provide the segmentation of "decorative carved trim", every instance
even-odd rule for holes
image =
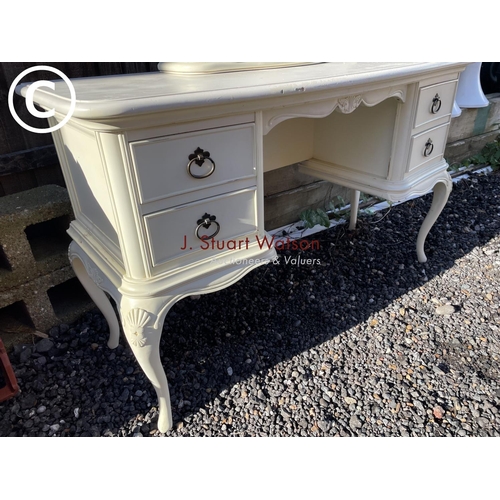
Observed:
[[[68,258],[71,264],[75,258],[78,258],[83,264],[88,275],[97,286],[101,287],[104,281],[97,267],[93,265],[86,259],[80,256],[80,254],[74,251],[70,246],[68,250]]]
[[[89,276],[94,282],[97,286],[101,286],[103,282],[103,279],[99,272],[99,270],[95,267],[89,264],[88,263],[87,271]]]
[[[263,119],[264,135],[266,135],[270,130],[283,121],[293,118],[322,118],[327,116],[333,112],[337,106],[337,99],[331,99],[329,100],[309,103],[305,103],[281,109],[274,109],[263,112]]]
[[[406,96],[407,88],[404,84],[403,86],[392,87],[381,89],[377,91],[372,91],[363,95],[362,97],[362,101],[366,106],[371,107],[376,105],[389,98],[396,98],[404,102],[406,101]]]
[[[362,103],[367,106],[371,107],[391,97],[399,99],[405,103],[407,88],[406,84],[401,86],[385,87],[380,89],[372,90],[357,95],[338,98],[332,98],[314,102],[303,103],[282,108],[272,109],[263,111],[263,132],[265,136],[273,127],[288,119],[301,117],[308,118],[323,118],[331,114],[338,107],[342,113],[350,113],[356,109]]]
[[[152,318],[152,314],[143,309],[136,308],[129,311],[126,317],[126,323],[129,329],[125,329],[130,343],[138,347],[142,347],[146,344],[147,340],[144,334],[144,330]]]
[[[68,258],[70,262],[71,263],[74,259],[78,257],[79,259],[79,255],[73,251],[71,245],[70,245],[68,249]]]
[[[362,95],[357,95],[355,96],[349,96],[338,100],[338,107],[342,113],[347,114],[353,112],[363,101]]]

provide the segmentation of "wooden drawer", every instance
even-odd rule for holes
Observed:
[[[245,238],[249,236],[249,242],[254,244],[257,231],[256,198],[256,190],[253,188],[211,198],[161,211],[144,217],[145,224],[150,248],[151,260],[153,266],[161,265],[171,259],[185,257],[197,252],[197,259],[201,259],[214,256],[228,250],[244,249],[246,245]],[[205,213],[216,218],[208,228],[200,227],[198,234],[202,237],[210,237],[219,226],[219,233],[213,238],[220,243],[218,248],[213,249],[210,238],[204,241],[196,236],[196,231],[200,220],[204,218]]]
[[[413,170],[422,166],[425,164],[439,160],[443,157],[447,136],[449,123],[445,124],[426,131],[412,137],[410,150],[409,171]]]
[[[415,120],[415,128],[428,124],[444,116],[451,115],[457,82],[456,80],[446,82],[424,87],[420,89]]]
[[[255,178],[256,174],[254,133],[254,124],[241,125],[181,134],[133,142],[130,143],[130,147],[135,175],[138,188],[140,203],[144,204],[177,195],[216,186],[221,188],[210,193],[214,195],[232,190],[227,184],[237,180]],[[199,149],[208,154],[209,158],[200,161],[201,166],[188,158]],[[206,176],[202,178],[196,178],[192,175]],[[188,163],[190,167],[191,175],[188,170]]]

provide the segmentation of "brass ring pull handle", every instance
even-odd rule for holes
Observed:
[[[220,224],[216,220],[216,216],[211,215],[206,212],[202,217],[202,218],[197,221],[198,226],[196,228],[195,233],[198,239],[202,240],[211,239],[215,237],[219,233],[220,229]],[[215,231],[210,235],[206,235],[200,236],[199,232],[202,227],[206,229],[210,228],[213,223],[216,227]]]
[[[207,151],[205,151],[198,147],[194,152],[194,153],[189,155],[189,161],[187,165],[187,169],[189,174],[194,178],[200,179],[205,178],[213,174],[216,167],[214,161],[210,157],[210,153]],[[208,173],[200,175],[193,173],[191,169],[194,163],[200,167],[206,162],[204,161],[208,161],[211,163],[211,167]]]
[[[425,144],[425,148],[423,152],[423,155],[426,157],[430,156],[432,154],[434,147],[434,146],[431,139],[429,138]]]
[[[440,97],[439,94],[436,94],[432,101],[431,109],[431,113],[434,114],[438,113],[441,108],[442,102]]]

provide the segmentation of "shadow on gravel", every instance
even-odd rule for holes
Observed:
[[[280,251],[280,263],[260,267],[229,288],[196,299],[187,298],[176,304],[166,318],[161,345],[161,356],[168,376],[175,425],[212,401],[239,381],[252,378],[258,383],[264,380],[267,369],[327,341],[360,324],[410,290],[420,287],[454,265],[455,261],[500,233],[500,221],[496,211],[488,207],[500,205],[500,175],[467,179],[455,185],[449,202],[429,235],[425,247],[429,262],[420,265],[416,259],[415,244],[418,231],[432,199],[430,195],[390,209],[390,213],[360,219],[357,231],[349,232],[343,225],[308,238],[321,242],[319,251]],[[69,361],[57,387],[44,387],[43,370],[30,385],[31,392],[49,397],[61,396],[59,417],[66,421],[70,435],[83,430],[90,435],[100,435],[106,427],[116,434],[119,428],[157,404],[154,390],[139,368],[123,337],[117,352],[106,348],[105,322],[95,314],[86,316],[74,330],[60,334],[63,340],[70,332],[79,339],[69,343],[63,357]],[[298,266],[284,260],[291,256],[321,260],[321,264]],[[30,370],[15,355],[16,372]],[[76,424],[75,407],[84,418],[85,424]],[[16,399],[22,408],[24,395]],[[435,307],[429,302],[429,316]],[[82,365],[77,360],[89,358]],[[41,396],[37,405],[44,404]],[[8,405],[17,404],[15,398]]]
[[[166,319],[161,349],[170,384],[174,422],[180,421],[240,380],[254,376],[262,378],[270,367],[316,346],[358,325],[408,291],[420,287],[454,265],[455,261],[500,233],[500,221],[496,212],[500,196],[500,175],[461,180],[455,187],[448,203],[429,235],[425,247],[429,262],[421,264],[416,260],[415,244],[418,231],[433,197],[429,195],[392,208],[385,218],[381,216],[361,219],[355,232],[350,232],[342,225],[308,238],[320,241],[320,251],[280,251],[280,264],[258,268],[231,287],[216,293],[202,296],[198,300],[184,299],[173,308]],[[320,259],[322,265],[296,265],[285,262],[285,256]],[[428,303],[429,315],[433,314],[435,305]],[[230,366],[233,376],[227,373]]]

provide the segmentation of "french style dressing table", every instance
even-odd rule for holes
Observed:
[[[116,301],[124,333],[136,358],[156,390],[159,402],[158,430],[165,433],[172,425],[168,384],[158,351],[164,318],[174,303],[185,296],[212,292],[230,286],[254,268],[275,258],[275,249],[262,243],[266,235],[263,220],[263,172],[299,162],[301,171],[352,189],[351,228],[355,225],[359,190],[394,201],[435,190],[432,206],[421,227],[416,243],[418,260],[425,263],[424,240],[445,205],[452,185],[443,156],[458,79],[467,63],[255,63],[187,64],[161,63],[158,73],[75,79],[76,104],[72,118],[53,135],[75,215],[68,232],[73,239],[68,252],[76,275],[110,324],[109,348],[119,345],[119,323],[106,293]],[[65,117],[71,105],[69,88],[59,80],[53,90],[40,87],[34,93],[35,104],[57,113],[48,120],[53,127]],[[22,84],[15,90],[25,97],[29,84]],[[214,242],[234,242],[230,245],[208,245]]]

